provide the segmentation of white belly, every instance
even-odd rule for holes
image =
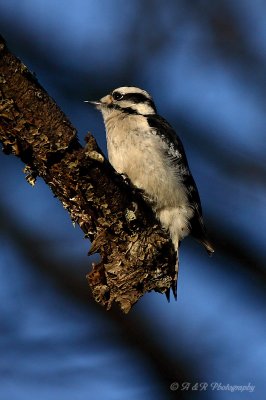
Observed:
[[[178,174],[178,168],[174,167],[169,158],[163,150],[163,144],[159,136],[152,134],[145,120],[143,122],[143,129],[140,129],[139,120],[137,127],[132,117],[133,122],[129,132],[127,120],[127,128],[120,124],[114,127],[107,129],[107,143],[109,160],[118,173],[126,174],[135,186],[145,191],[145,192],[155,205],[154,209],[163,226],[169,230],[175,246],[178,246],[178,241],[182,239],[189,233],[188,222],[193,213],[188,204],[187,194],[186,189],[182,182],[181,178]]]

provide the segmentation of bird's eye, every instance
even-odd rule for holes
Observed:
[[[119,101],[123,99],[123,94],[122,94],[118,92],[114,92],[112,95],[114,100]]]

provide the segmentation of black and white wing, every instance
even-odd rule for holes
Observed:
[[[182,177],[183,183],[187,190],[187,194],[190,205],[194,212],[190,222],[190,234],[203,244],[209,254],[214,252],[213,248],[207,237],[202,215],[202,209],[199,195],[197,187],[190,170],[184,148],[182,142],[168,122],[163,118],[156,114],[148,115],[148,123],[150,127],[154,129],[155,135],[156,133],[168,144],[166,145],[168,156],[170,156],[173,163],[182,173]]]

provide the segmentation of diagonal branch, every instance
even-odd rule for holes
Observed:
[[[167,234],[162,230],[149,207],[138,192],[125,183],[121,176],[116,173],[99,149],[95,140],[89,133],[87,137],[87,144],[84,148],[79,144],[75,129],[63,113],[21,61],[9,52],[4,41],[0,36],[0,80],[1,84],[0,117],[0,139],[6,154],[15,154],[26,164],[27,180],[34,185],[37,176],[41,177],[49,186],[54,194],[68,211],[73,221],[78,224],[92,243],[90,253],[99,252],[102,259],[87,276],[95,300],[109,309],[114,301],[119,303],[120,307],[124,312],[128,312],[132,306],[145,292],[153,290],[163,293],[168,292],[174,278],[175,252]]]

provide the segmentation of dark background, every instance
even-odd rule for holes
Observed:
[[[266,3],[259,0],[194,1],[190,0],[163,1],[81,0],[72,1],[32,0],[7,0],[0,3],[0,30],[12,51],[21,58],[78,129],[81,143],[88,129],[93,133],[102,149],[106,151],[104,128],[100,114],[82,102],[87,99],[98,99],[114,88],[125,85],[141,86],[152,94],[159,111],[177,130],[183,141],[192,171],[200,191],[206,224],[215,244],[216,252],[212,259],[194,240],[186,239],[181,246],[178,301],[167,304],[164,296],[155,293],[147,294],[126,317],[117,310],[106,312],[91,300],[85,277],[92,259],[87,258],[88,244],[79,228],[74,229],[67,213],[40,179],[34,189],[24,180],[22,163],[14,157],[0,154],[0,230],[0,399],[6,400],[165,399],[189,398],[220,399],[261,399],[265,397],[266,350],[265,295],[266,269],[265,233],[266,211],[265,115]],[[208,383],[207,392],[170,390],[171,382]],[[227,385],[255,385],[255,393],[213,389],[212,383]]]

